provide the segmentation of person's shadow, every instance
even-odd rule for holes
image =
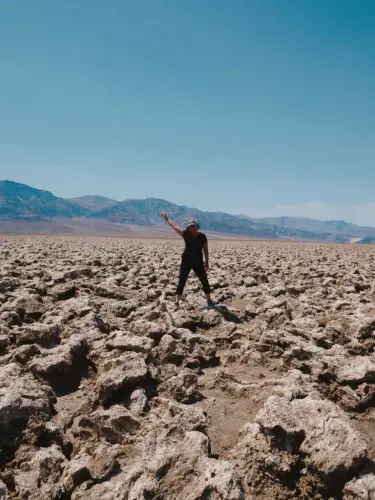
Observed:
[[[227,306],[221,304],[217,304],[214,309],[221,314],[226,321],[231,322],[237,324],[243,323],[243,320],[236,315],[236,314],[229,310]]]

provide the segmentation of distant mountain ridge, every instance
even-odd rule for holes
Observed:
[[[355,237],[360,237],[375,236],[375,228],[369,227],[364,227],[349,223],[342,220],[322,221],[317,220],[304,217],[285,217],[265,218],[257,219],[266,224],[274,224],[289,229],[299,229],[321,233],[344,234],[349,234]]]
[[[239,216],[221,212],[209,212],[155,198],[138,199],[130,199],[119,201],[100,196],[85,196],[68,200],[56,196],[49,192],[11,181],[0,181],[0,222],[0,230],[10,232],[14,231],[18,232],[32,222],[36,223],[39,231],[46,227],[46,232],[58,233],[62,227],[68,230],[73,226],[78,230],[80,221],[94,233],[96,228],[106,228],[107,233],[122,234],[124,225],[142,227],[154,232],[166,227],[160,216],[161,210],[166,210],[170,216],[183,226],[189,217],[198,218],[204,230],[224,234],[266,239],[340,242],[344,243],[356,240],[370,243],[375,235],[375,228],[367,228],[340,221],[321,221],[299,217],[286,217],[257,219],[242,215]],[[68,223],[69,219],[75,223]]]
[[[88,215],[90,211],[68,200],[54,196],[51,192],[33,188],[27,185],[17,183],[10,181],[0,181],[0,220],[28,220],[32,219],[37,220],[46,218],[47,219],[58,217],[82,217]]]

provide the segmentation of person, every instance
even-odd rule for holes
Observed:
[[[189,219],[186,229],[184,230],[177,226],[173,221],[169,219],[165,211],[163,211],[162,216],[171,228],[185,240],[185,248],[181,260],[179,280],[176,291],[175,306],[176,311],[179,307],[180,301],[186,283],[191,270],[195,272],[201,283],[207,299],[207,307],[212,308],[216,305],[211,298],[211,291],[206,272],[209,270],[209,258],[208,243],[206,235],[199,231],[199,223],[194,219]],[[203,260],[203,252],[205,257],[205,263]]]

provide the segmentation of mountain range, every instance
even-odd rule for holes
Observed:
[[[226,213],[204,211],[156,198],[138,199],[130,199],[119,201],[100,196],[86,196],[70,199],[58,197],[49,192],[11,181],[0,181],[0,231],[10,233],[66,233],[159,236],[171,234],[160,216],[161,210],[166,210],[170,217],[183,226],[189,217],[198,218],[204,231],[226,235],[266,239],[337,242],[341,243],[352,242],[371,243],[375,241],[375,228],[358,226],[344,221],[322,221],[299,217],[252,218],[244,215],[234,215]]]

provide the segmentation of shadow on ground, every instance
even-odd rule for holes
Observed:
[[[243,323],[243,320],[237,316],[234,312],[230,311],[227,306],[218,304],[215,308],[215,310],[221,314],[226,321],[231,322],[237,324]]]

